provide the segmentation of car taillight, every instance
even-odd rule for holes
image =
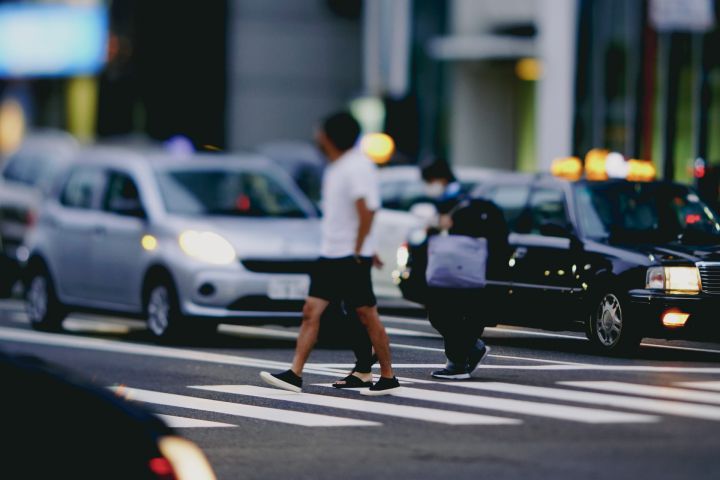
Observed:
[[[157,457],[149,460],[149,467],[152,473],[156,476],[158,480],[177,480],[173,467],[169,460],[163,457]]]
[[[26,212],[25,219],[25,224],[29,227],[30,227],[34,226],[37,220],[37,216],[34,210],[29,210]]]

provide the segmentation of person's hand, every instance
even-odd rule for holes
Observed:
[[[442,230],[449,230],[453,225],[452,217],[451,216],[447,214],[442,214],[444,215],[440,215],[439,222],[439,228]]]
[[[376,254],[374,254],[372,259],[373,263],[373,267],[374,267],[378,269],[382,269],[384,267],[384,263],[380,257]]]

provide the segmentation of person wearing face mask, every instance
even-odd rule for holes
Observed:
[[[453,208],[461,202],[463,198],[463,194],[461,185],[457,180],[450,166],[446,160],[442,158],[435,158],[421,167],[421,173],[425,186],[425,192],[427,196],[434,203],[438,213],[437,225],[430,225],[440,230],[448,230],[452,225],[450,214]]]

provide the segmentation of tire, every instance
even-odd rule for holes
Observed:
[[[172,281],[168,278],[159,277],[147,286],[144,297],[144,309],[147,326],[154,339],[163,342],[174,342],[192,340],[204,340],[215,335],[218,327],[218,322],[210,319],[189,318],[182,314],[177,291]]]
[[[628,307],[628,303],[623,296],[615,292],[608,291],[596,298],[593,309],[586,320],[586,335],[596,349],[605,354],[629,353],[637,349],[642,339],[636,325],[627,321],[632,317]]]
[[[58,332],[62,330],[62,323],[67,313],[65,309],[58,299],[56,293],[54,283],[47,269],[39,267],[31,274],[26,292],[26,311],[32,328],[36,330],[54,332]]]

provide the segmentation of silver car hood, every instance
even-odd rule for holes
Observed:
[[[201,220],[195,219],[177,218],[172,221],[179,231],[187,230],[211,231],[221,235],[233,245],[239,258],[276,259],[306,259],[315,258],[320,255],[321,238],[320,223],[319,219],[236,218],[226,217],[211,218],[205,217]]]

